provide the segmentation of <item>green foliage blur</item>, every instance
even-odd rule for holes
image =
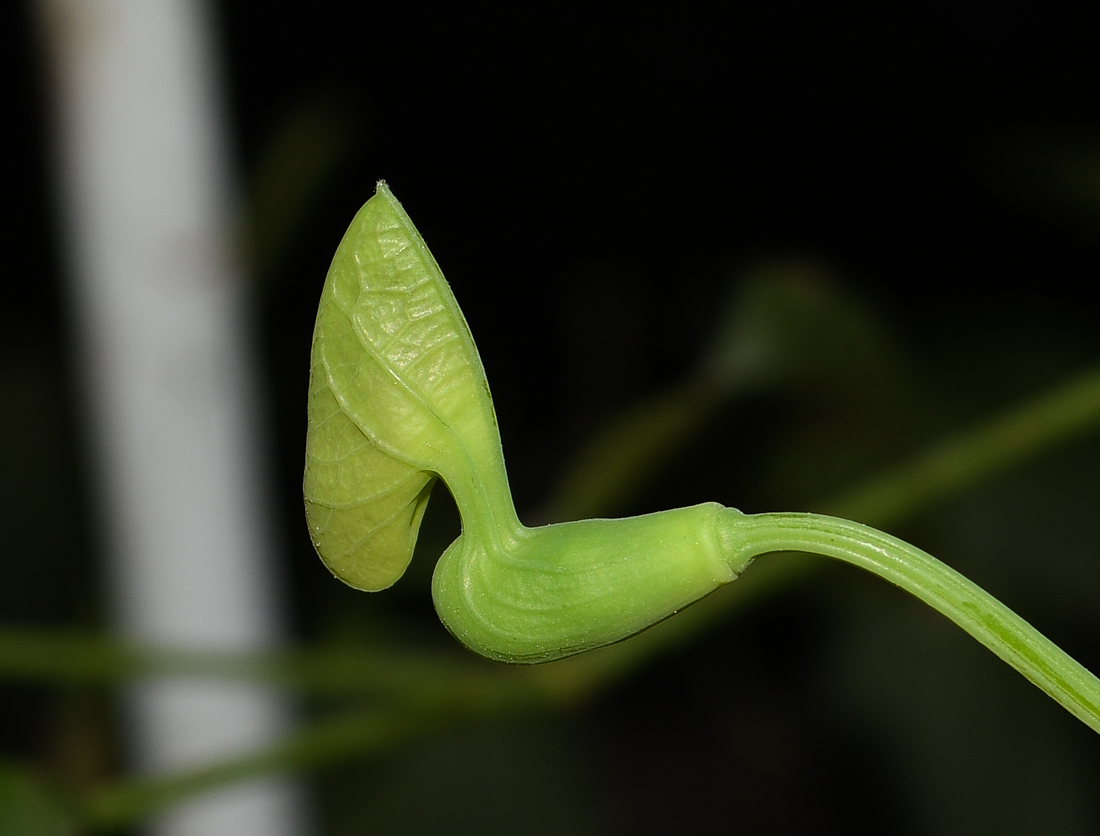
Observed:
[[[982,467],[971,480],[890,513],[862,488],[1100,364],[1094,287],[1100,271],[1100,66],[1072,25],[1003,17],[991,28],[966,10],[925,36],[899,21],[690,16],[547,12],[543,20],[376,9],[323,0],[289,11],[249,2],[217,4],[239,157],[245,170],[241,250],[250,254],[273,444],[284,578],[294,594],[296,646],[264,659],[188,658],[115,646],[106,633],[96,516],[49,197],[46,107],[31,28],[17,5],[1,13],[22,157],[7,240],[13,285],[0,335],[0,833],[18,814],[37,817],[39,833],[124,828],[185,793],[279,769],[309,777],[325,834],[635,834],[681,832],[967,834],[1100,833],[1100,739],[947,621],[870,576],[803,556],[770,557],[730,587],[629,643],[533,671],[498,667],[460,649],[434,618],[428,582],[434,559],[457,533],[457,517],[437,488],[410,572],[386,594],[362,595],[335,583],[312,552],[302,519],[300,488],[309,343],[316,297],[344,227],[381,176],[391,184],[439,259],[476,337],[492,388],[520,517],[529,524],[587,516],[626,515],[712,500],[747,511],[844,509],[924,548],[1001,598],[1092,670],[1100,670],[1100,424]],[[300,695],[302,727],[280,747],[184,781],[139,782],[125,771],[116,709],[119,686],[145,676],[249,678]]]

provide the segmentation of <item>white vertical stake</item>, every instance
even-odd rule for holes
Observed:
[[[38,5],[54,73],[59,177],[81,366],[110,557],[114,613],[122,634],[144,643],[191,648],[253,648],[279,639],[278,587],[267,564],[273,546],[264,525],[261,444],[241,277],[231,255],[231,189],[206,8],[196,0],[39,0]],[[196,765],[266,744],[287,728],[287,704],[258,689],[202,683],[155,683],[131,694],[134,753],[140,769],[160,771]],[[176,836],[283,836],[301,832],[301,810],[295,784],[272,781],[224,792],[186,804],[156,822],[154,833]]]

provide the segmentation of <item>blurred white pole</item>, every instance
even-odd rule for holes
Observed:
[[[231,250],[232,189],[206,8],[196,0],[37,0],[54,81],[61,211],[70,266],[72,308],[107,535],[114,611],[122,634],[145,643],[176,647],[247,648],[271,644],[279,638],[278,586],[268,563],[273,547],[264,522],[261,455],[264,422],[257,413],[244,290]],[[135,689],[131,701],[134,756],[141,770],[175,769],[261,746],[287,729],[287,704],[270,694],[240,686],[159,683]],[[282,836],[301,832],[301,804],[295,784],[271,781],[189,802],[156,822],[153,831],[166,836]]]

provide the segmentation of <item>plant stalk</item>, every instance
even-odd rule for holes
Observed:
[[[806,513],[769,513],[749,515],[731,509],[723,519],[722,540],[730,565],[742,566],[753,557],[769,553],[789,551],[811,553],[839,559],[876,574],[924,601],[965,630],[1096,732],[1100,733],[1100,680],[1021,617],[971,581],[927,553],[899,539],[866,526],[840,518]]]

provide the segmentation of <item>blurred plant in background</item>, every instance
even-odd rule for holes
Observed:
[[[80,447],[67,385],[66,339],[40,309],[57,301],[38,289],[26,323],[7,316],[0,367],[0,532],[0,699],[4,708],[0,779],[0,832],[61,833],[71,826],[125,827],[180,798],[274,770],[313,775],[322,833],[649,833],[723,828],[768,833],[848,832],[862,824],[897,833],[1094,833],[1100,825],[1100,741],[949,623],[862,573],[795,555],[771,559],[740,581],[630,642],[534,670],[496,667],[455,647],[430,608],[428,573],[458,524],[437,496],[408,575],[384,598],[356,594],[331,580],[307,544],[299,494],[309,329],[327,261],[353,211],[383,174],[401,190],[471,320],[492,384],[521,515],[527,522],[636,513],[713,499],[749,512],[779,507],[841,514],[895,531],[974,578],[1095,671],[1100,665],[1100,434],[1088,406],[1035,421],[1047,395],[1090,373],[1100,358],[1093,313],[1068,292],[1066,250],[1079,247],[1078,282],[1096,284],[1097,146],[1019,143],[1004,129],[1006,154],[968,138],[906,175],[904,143],[883,163],[890,136],[863,140],[841,167],[865,175],[840,202],[843,177],[805,182],[806,171],[827,169],[829,138],[800,136],[810,159],[800,163],[785,145],[744,173],[709,144],[690,157],[688,106],[642,79],[596,83],[638,94],[637,113],[620,98],[600,110],[581,97],[575,121],[554,104],[583,88],[581,68],[544,79],[510,55],[531,100],[473,84],[458,119],[447,92],[424,80],[423,120],[400,102],[317,80],[266,105],[266,122],[241,105],[243,155],[253,166],[246,227],[266,336],[271,411],[278,425],[282,538],[291,554],[300,642],[266,654],[183,653],[120,644],[103,633]],[[298,729],[273,749],[187,774],[138,779],[120,770],[112,696],[119,685],[152,677],[260,682],[303,699]],[[224,11],[237,94],[276,95],[243,23]],[[449,194],[481,189],[487,211],[508,211],[509,241],[478,239],[479,217],[448,217]],[[710,240],[678,240],[679,218],[647,219],[641,195],[681,187],[684,214],[713,232]],[[949,243],[903,229],[920,211],[969,218]],[[303,52],[321,61],[308,33],[335,30],[336,12],[319,3],[319,23],[302,23]],[[953,191],[912,207],[922,175]],[[623,159],[664,148],[660,165],[634,168]],[[1022,208],[984,221],[974,210],[1008,203]],[[417,142],[436,124],[437,158]],[[630,131],[653,122],[652,147]],[[978,186],[958,172],[987,164]],[[556,130],[524,108],[556,114]],[[598,66],[581,44],[580,68]]]

